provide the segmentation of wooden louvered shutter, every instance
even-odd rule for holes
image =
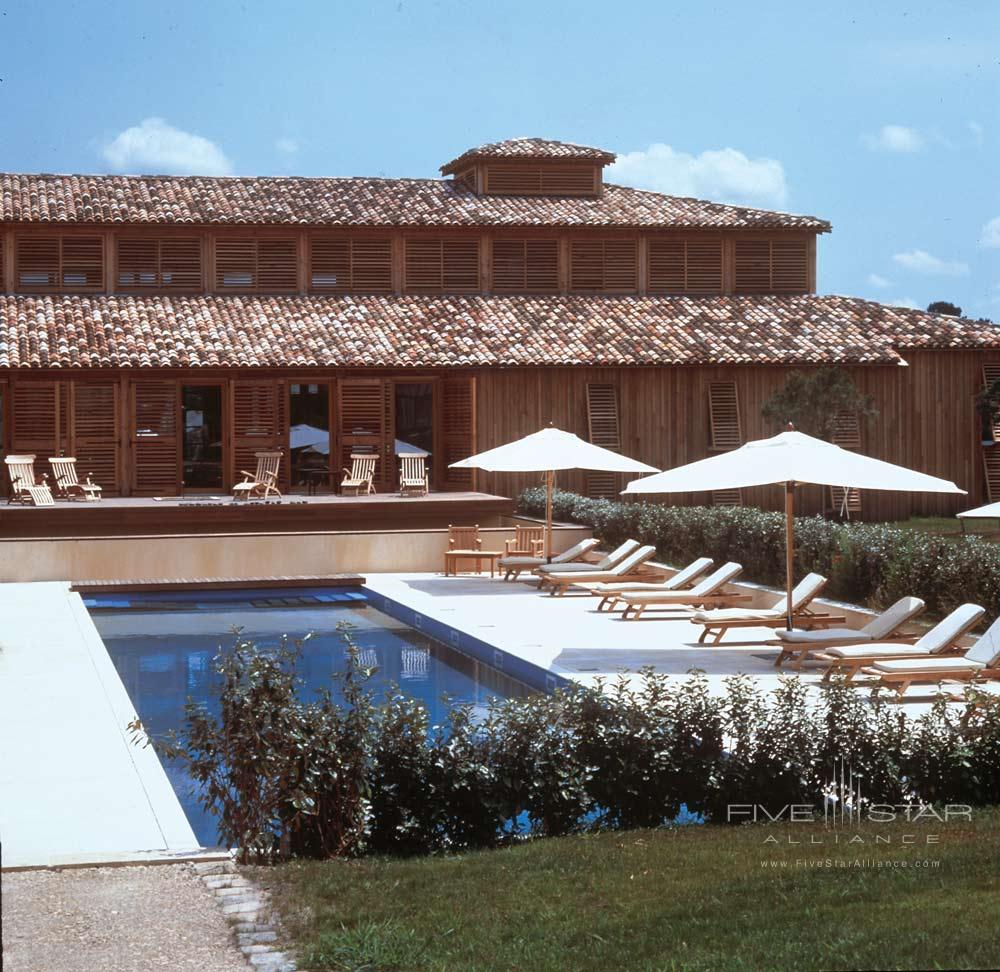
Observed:
[[[73,386],[71,454],[77,458],[76,469],[81,482],[89,473],[105,494],[120,492],[120,467],[119,432],[121,421],[118,383],[113,382],[91,383],[74,382]]]
[[[491,163],[486,166],[486,192],[493,194],[516,195],[594,195],[598,182],[597,167],[593,165],[521,163]]]
[[[13,384],[11,392],[11,443],[12,453],[36,454],[35,474],[49,473],[48,459],[61,453],[65,447],[66,421],[66,390],[62,383],[50,381],[18,381]]]
[[[119,238],[117,245],[117,286],[123,290],[200,290],[202,285],[201,266],[201,244],[199,239],[177,239]]]
[[[405,289],[410,292],[419,293],[441,292],[443,281],[441,240],[407,239],[405,243]]]
[[[476,483],[474,470],[450,469],[450,464],[468,457],[476,452],[476,415],[475,378],[443,378],[440,384],[441,439],[438,449],[440,456],[437,460],[439,482],[444,490],[457,491],[475,489]]]
[[[374,482],[377,487],[385,489],[393,480],[395,458],[392,447],[392,423],[391,418],[392,384],[379,379],[346,379],[338,382],[338,419],[340,431],[341,467],[349,469],[351,465],[350,456],[354,454],[379,456],[376,466]]]
[[[558,242],[554,240],[495,240],[493,244],[493,291],[499,293],[538,292],[556,292],[559,288]]]
[[[283,455],[279,468],[278,484],[287,483],[289,475],[287,441],[288,435],[284,383],[274,380],[258,381],[235,381],[232,387],[232,433],[233,447],[231,452],[233,466],[231,482],[240,482],[243,471],[253,474],[256,469],[256,453],[260,451],[281,451]]]
[[[739,294],[771,292],[770,256],[770,242],[766,240],[737,240],[734,247],[735,273],[734,291]]]
[[[296,290],[298,285],[297,272],[297,242],[293,239],[268,239],[254,240],[217,238],[215,242],[216,285],[217,289],[266,292],[286,292]]]
[[[180,392],[178,383],[174,381],[139,380],[131,386],[132,470],[132,491],[139,495],[173,495],[179,491],[181,476],[181,440],[178,432],[180,424]]]
[[[391,240],[385,239],[334,239],[316,238],[311,241],[310,286],[314,292],[329,293],[370,292],[389,292],[392,288]]]
[[[681,294],[686,291],[686,246],[684,241],[665,239],[650,239],[648,245],[648,279],[647,288],[650,293]]]
[[[615,452],[621,452],[621,446],[617,394],[616,386],[609,383],[588,383],[586,387],[588,432],[589,441],[593,444]],[[613,473],[594,471],[586,471],[586,495],[596,498],[618,499],[620,490],[619,477]]]
[[[987,390],[996,382],[1000,381],[1000,363],[990,363],[982,365],[984,390]],[[998,415],[991,428],[993,440],[1000,443],[1000,415]]]
[[[635,240],[573,240],[570,249],[570,291],[575,292],[634,292],[637,288],[637,245]]]
[[[742,430],[737,389],[735,382],[711,382],[709,386],[710,449],[718,451],[728,451],[739,447],[742,443]],[[713,506],[742,506],[742,491],[737,488],[712,491],[711,497]]]
[[[774,240],[771,244],[771,291],[775,293],[805,293],[809,290],[808,257],[808,246],[805,240]]]
[[[648,289],[650,293],[684,294],[719,294],[722,290],[722,240],[689,241],[666,239],[650,239],[648,245]]]
[[[473,239],[432,240],[412,239],[406,241],[405,260],[405,289],[414,293],[466,292],[479,290],[479,240]]]
[[[262,239],[257,242],[257,267],[258,289],[265,293],[293,291],[298,289],[297,244],[295,239],[281,240]]]
[[[443,286],[445,293],[468,291],[475,291],[479,289],[479,239],[444,240],[442,250]]]
[[[29,292],[54,288],[58,286],[60,278],[60,246],[58,237],[21,237],[16,242],[16,278],[18,290]]]
[[[835,429],[832,438],[833,444],[846,449],[859,449],[861,445],[861,436],[860,421],[857,412],[850,410],[842,410],[837,413]],[[849,518],[851,514],[862,512],[862,502],[860,490],[858,488],[830,486],[831,502],[834,511]]]
[[[992,435],[992,442],[984,442],[982,449],[987,498],[990,503],[1000,501],[1000,443],[1000,415],[987,430],[985,427],[982,434],[985,441],[987,433]],[[1000,381],[1000,363],[988,363],[983,365],[983,378],[984,390],[988,390],[996,381]]]

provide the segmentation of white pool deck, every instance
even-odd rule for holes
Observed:
[[[81,598],[61,582],[0,584],[0,829],[4,868],[166,860],[197,855],[198,843],[153,749],[134,746],[125,728],[137,714]],[[712,692],[724,692],[724,679],[741,672],[753,676],[763,691],[777,687],[779,675],[772,665],[775,649],[760,643],[773,635],[769,629],[744,629],[719,646],[697,645],[700,628],[684,620],[625,621],[596,611],[596,598],[581,596],[550,597],[538,593],[533,582],[506,583],[482,575],[368,574],[367,588],[547,671],[587,686],[622,675],[633,681],[642,667],[683,679],[693,668],[705,671]],[[926,696],[904,705],[908,715],[927,710]],[[806,671],[802,676],[819,697],[818,673]]]

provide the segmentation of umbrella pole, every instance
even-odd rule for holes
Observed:
[[[546,561],[551,563],[552,555],[552,539],[554,472],[550,470],[546,474],[546,527],[545,550]]]
[[[786,618],[787,630],[791,631],[793,627],[792,591],[794,584],[794,481],[788,481],[785,485],[786,546]]]

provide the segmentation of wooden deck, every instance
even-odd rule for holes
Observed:
[[[54,538],[218,534],[392,530],[439,528],[454,523],[492,526],[513,512],[512,498],[473,492],[442,492],[414,498],[382,493],[360,497],[294,495],[266,502],[237,502],[222,494],[179,497],[107,498],[95,503],[59,501],[55,507],[37,508],[14,505],[0,505],[0,538]]]

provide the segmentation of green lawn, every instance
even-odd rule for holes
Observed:
[[[963,532],[962,521],[955,517],[914,517],[904,521],[894,521],[890,525],[902,529],[918,531],[939,536],[961,536]],[[965,534],[974,535],[995,542],[1000,541],[1000,519],[975,519],[965,521]]]
[[[385,859],[293,864],[259,872],[259,880],[271,886],[301,957],[300,969],[366,970],[425,970],[429,972],[695,970],[974,969],[1000,968],[999,813],[982,811],[972,824],[898,825],[861,828],[866,846],[809,845],[810,835],[833,839],[822,827],[694,827],[542,840],[510,849],[445,858]],[[939,866],[866,869],[795,866],[797,861],[826,860],[939,861]],[[764,844],[768,834],[805,841],[797,846]],[[875,831],[892,836],[893,845],[872,845]],[[922,843],[929,832],[941,835],[936,847]],[[917,835],[916,845],[901,846],[904,833]],[[840,831],[844,841],[859,830]]]

